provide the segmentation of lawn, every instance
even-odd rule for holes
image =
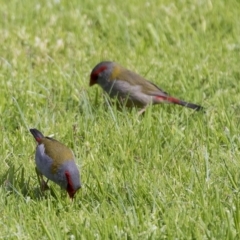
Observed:
[[[155,0],[151,1],[138,0],[122,1],[93,0],[7,1],[0,0],[0,125],[1,129],[0,208],[0,239],[212,239],[240,239],[240,133],[240,2],[236,0],[223,1],[200,0],[186,1]],[[89,76],[93,67],[102,60],[115,61],[150,80],[175,97],[204,106],[204,112],[196,112],[191,109],[169,104],[150,106],[142,117],[137,115],[138,109],[124,109],[120,111],[106,104],[106,97],[99,86],[89,87]],[[72,203],[67,194],[51,181],[50,190],[42,194],[39,189],[34,160],[36,144],[28,128],[37,128],[48,136],[53,136],[73,150],[81,173],[82,189],[78,191]]]

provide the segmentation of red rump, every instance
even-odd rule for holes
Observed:
[[[30,131],[34,137],[37,142],[40,143],[42,138],[44,138],[43,134],[39,131],[36,129],[30,129]]]
[[[35,139],[39,144],[41,140],[41,138],[40,137],[36,137]]]
[[[159,99],[164,100],[172,103],[179,104],[181,103],[181,101],[175,98],[168,96],[156,96],[158,100]]]

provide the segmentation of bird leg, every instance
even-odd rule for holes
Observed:
[[[38,170],[36,167],[35,170],[37,174],[38,180],[40,187],[41,191],[44,192],[44,191],[49,189],[48,185],[47,184],[49,179],[46,180],[48,181],[44,181],[43,176]]]
[[[47,181],[44,181],[42,175],[41,176],[41,181],[42,179],[40,187],[42,192],[43,192],[49,189],[48,184],[47,186],[48,180],[47,178]]]
[[[138,116],[139,116],[145,113],[147,106],[146,106],[139,111],[138,112]]]

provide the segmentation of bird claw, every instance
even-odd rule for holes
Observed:
[[[46,181],[42,180],[40,186],[41,191],[43,192],[49,189],[49,188]]]

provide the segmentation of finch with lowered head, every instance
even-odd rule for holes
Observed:
[[[75,158],[73,152],[67,147],[63,144],[54,139],[49,137],[45,137],[41,132],[36,129],[30,129],[30,131],[37,142],[36,152],[35,155],[35,159],[37,171],[40,176],[42,180],[42,186],[47,187],[47,183],[43,180],[43,176],[51,180],[67,191],[70,198],[72,199],[77,191],[77,190],[81,188],[80,176],[79,171],[77,167],[75,162]]]
[[[119,103],[131,107],[135,106],[141,108],[141,113],[144,112],[146,107],[151,104],[167,103],[171,103],[179,105],[193,109],[197,111],[203,109],[202,106],[192,103],[187,102],[171,96],[156,85],[136,73],[125,68],[115,62],[108,61],[104,61],[97,64],[93,69],[90,75],[90,86],[97,84],[101,86],[104,91],[112,98],[117,98]]]

